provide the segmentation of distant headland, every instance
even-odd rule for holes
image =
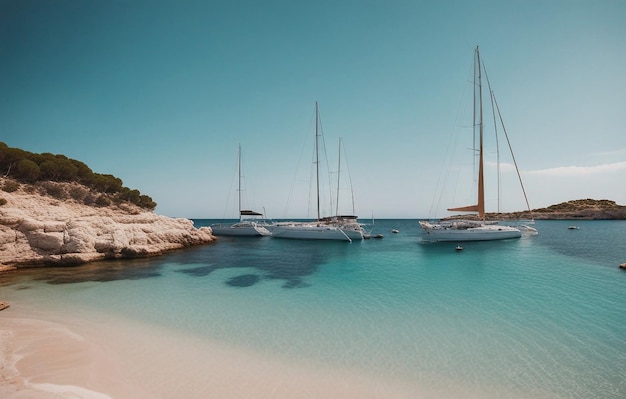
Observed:
[[[545,208],[535,209],[531,211],[524,211],[505,213],[487,213],[484,219],[491,220],[521,220],[525,219],[546,220],[626,220],[626,206],[618,205],[615,201],[604,199],[599,200],[593,199],[580,199],[559,203]],[[470,218],[466,215],[464,216],[454,216],[445,219]]]

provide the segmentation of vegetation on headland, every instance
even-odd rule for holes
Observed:
[[[151,197],[141,194],[138,190],[124,187],[121,179],[109,174],[94,173],[85,163],[61,155],[48,153],[36,154],[16,148],[9,147],[4,143],[0,141],[0,175],[5,178],[0,189],[9,192],[18,190],[21,184],[25,184],[28,190],[53,197],[61,200],[72,199],[78,202],[93,206],[105,206],[125,202],[129,202],[145,209],[152,210],[156,209],[156,204]],[[3,201],[0,197],[0,206]]]
[[[626,220],[626,206],[619,205],[614,201],[606,199],[597,200],[595,199],[580,199],[578,200],[573,200],[553,205],[545,208],[535,209],[530,212],[516,212],[508,214],[509,218],[514,219],[530,218],[539,219],[562,219],[567,220],[571,219],[588,220],[602,220],[613,219]]]
[[[573,200],[530,211],[525,211],[506,213],[488,213],[484,216],[486,220],[522,220],[526,219],[545,220],[626,220],[626,206],[618,205],[615,201],[604,199],[599,200],[591,199],[581,199],[577,200]],[[471,219],[473,216],[463,215],[458,215],[445,219]]]

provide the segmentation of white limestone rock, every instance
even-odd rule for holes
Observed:
[[[174,219],[147,211],[130,204],[106,207],[92,207],[69,200],[62,202],[49,197],[28,193],[21,189],[10,193],[0,191],[0,197],[6,199],[6,204],[0,206],[0,266],[16,266],[71,265],[109,258],[137,257],[158,255],[169,250],[213,242],[215,239],[209,227],[195,228],[192,221],[185,219]]]
[[[97,252],[95,246],[96,241],[95,236],[95,231],[88,222],[77,220],[72,220],[64,225],[64,241],[60,252],[65,254],[72,253],[82,253]]]
[[[63,244],[63,233],[46,233],[42,230],[30,231],[26,232],[26,236],[31,247],[35,250],[39,250],[48,251],[54,253],[59,253]]]

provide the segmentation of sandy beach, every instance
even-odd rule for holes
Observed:
[[[88,320],[43,312],[14,305],[0,314],[0,396],[9,399],[36,398],[134,399],[149,398],[366,398],[404,398],[415,397],[415,388],[386,380],[381,382],[373,376],[357,375],[345,370],[331,370],[293,364],[283,359],[273,359],[270,355],[253,353],[190,336],[185,337],[163,329],[109,316],[97,315]]]

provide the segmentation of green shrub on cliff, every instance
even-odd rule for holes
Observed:
[[[20,187],[20,183],[16,181],[12,180],[5,180],[4,184],[2,186],[2,190],[6,192],[13,192],[17,191]]]
[[[38,164],[28,159],[21,159],[17,166],[17,177],[22,179],[28,182],[32,182],[36,181],[39,177],[41,172]]]
[[[95,203],[98,206],[105,207],[110,205],[111,203],[110,199],[104,194],[102,194],[96,198]]]
[[[41,188],[44,194],[62,200],[67,198],[67,194],[64,185],[60,183],[56,183],[51,181],[46,181],[41,183]]]
[[[95,203],[100,206],[104,206],[104,201],[108,204],[117,199],[130,202],[143,208],[153,210],[157,205],[148,195],[143,195],[137,190],[132,190],[123,186],[122,180],[112,175],[95,173],[83,162],[71,159],[63,155],[47,153],[37,154],[15,148],[8,147],[5,143],[0,142],[0,175],[14,179],[19,182],[30,183],[44,183],[41,187],[50,195],[60,199],[70,197],[77,200],[81,199],[86,203]],[[87,194],[75,190],[68,192],[55,186],[53,182],[76,182],[108,196],[91,197]],[[9,191],[6,187],[2,187],[5,191]]]
[[[82,202],[86,198],[89,193],[88,189],[85,189],[84,186],[76,185],[77,186],[72,186],[69,190],[69,196],[73,199],[78,202]]]

